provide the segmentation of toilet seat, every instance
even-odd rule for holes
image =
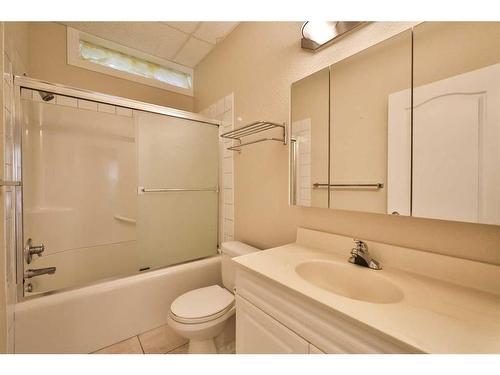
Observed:
[[[170,317],[175,321],[180,323],[191,324],[203,323],[217,319],[225,314],[234,307],[235,301],[233,294],[218,285],[211,286],[192,290],[182,295],[175,299],[171,306],[170,313]]]

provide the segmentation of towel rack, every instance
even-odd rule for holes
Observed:
[[[314,183],[312,188],[322,188],[331,187],[336,188],[334,187],[347,188],[370,188],[381,189],[385,186],[384,185],[383,183],[336,183],[332,184],[322,183]]]
[[[12,181],[0,180],[0,186],[20,186],[22,185],[21,181]]]
[[[273,141],[282,143],[286,146],[286,123],[280,124],[268,121],[260,120],[262,121],[257,121],[234,130],[221,134],[221,138],[236,140],[240,143],[227,148],[228,150],[240,152],[242,147],[253,144],[266,141]],[[281,127],[282,131],[282,138],[270,137],[266,137],[246,142],[242,142],[242,138],[256,134],[265,131]]]

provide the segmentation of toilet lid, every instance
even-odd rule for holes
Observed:
[[[176,320],[184,322],[192,321],[197,322],[205,321],[216,318],[222,315],[234,305],[234,295],[225,289],[217,285],[192,290],[182,295],[175,299],[171,306],[171,311],[172,317]]]

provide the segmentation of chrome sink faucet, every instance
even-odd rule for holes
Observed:
[[[369,253],[367,244],[361,240],[354,239],[356,246],[351,249],[351,257],[349,258],[349,262],[355,264],[366,267],[371,269],[378,270],[382,269],[382,268],[378,261],[372,258]]]

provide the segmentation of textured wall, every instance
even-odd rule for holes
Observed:
[[[260,247],[271,247],[294,241],[296,227],[301,226],[404,246],[486,262],[500,264],[500,227],[475,224],[460,223],[325,209],[290,207],[288,203],[288,147],[272,143],[261,143],[249,147],[240,154],[235,155],[235,234],[238,239]],[[235,127],[257,120],[266,119],[281,122],[288,121],[290,89],[291,83],[399,32],[410,27],[414,23],[371,23],[314,55],[300,49],[300,23],[282,22],[241,23],[229,36],[195,68],[195,109],[200,110],[226,94],[234,92],[234,105]]]
[[[31,22],[30,27],[30,40],[29,49],[30,57],[29,72],[31,77],[52,82],[128,98],[189,111],[193,111],[193,98],[188,96],[168,91],[81,68],[67,64],[66,35],[66,25],[48,22]]]

